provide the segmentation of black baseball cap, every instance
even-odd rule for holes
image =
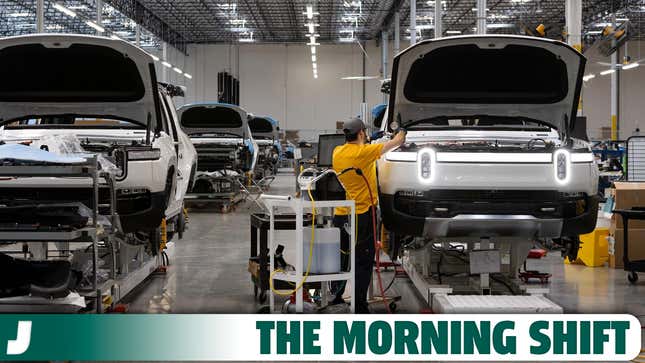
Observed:
[[[343,123],[343,132],[346,134],[351,135],[359,133],[361,131],[366,129],[365,125],[361,119],[357,118],[351,118],[351,119]]]

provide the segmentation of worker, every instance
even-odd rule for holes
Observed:
[[[373,266],[375,256],[374,229],[372,210],[376,211],[378,200],[376,173],[376,162],[383,154],[400,146],[405,142],[405,132],[400,132],[389,141],[384,143],[370,144],[367,136],[365,124],[359,118],[354,118],[344,123],[343,127],[346,143],[334,149],[332,161],[332,166],[346,190],[347,200],[355,200],[356,224],[355,266],[353,266],[355,277],[355,312],[364,314],[369,313],[367,299],[368,288],[371,282]],[[334,225],[341,230],[341,248],[344,252],[341,256],[342,269],[347,270],[349,263],[349,236],[344,227],[348,223],[349,208],[336,208],[334,215]],[[344,284],[336,287],[334,303],[343,303]]]

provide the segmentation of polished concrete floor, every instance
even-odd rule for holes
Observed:
[[[130,312],[175,313],[254,313],[262,306],[254,300],[252,286],[247,268],[250,235],[249,212],[257,210],[251,202],[238,206],[232,213],[222,214],[206,210],[191,210],[189,228],[183,240],[177,241],[168,274],[152,277],[127,297]],[[639,285],[629,285],[624,271],[605,268],[592,268],[576,265],[564,265],[558,253],[551,253],[546,259],[529,261],[529,268],[552,273],[550,298],[568,313],[630,313],[645,321],[645,273]],[[397,279],[390,292],[403,297],[398,310],[403,313],[415,313],[426,307],[407,279]],[[279,175],[270,193],[275,194],[290,194],[294,192],[294,175]],[[372,307],[375,312],[384,311],[383,306],[379,304]],[[393,275],[385,273],[384,280],[387,284]]]

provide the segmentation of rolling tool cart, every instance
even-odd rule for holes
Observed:
[[[278,213],[278,209],[288,209],[295,213],[295,238],[287,242],[295,243],[296,256],[295,271],[281,271],[275,268],[275,256],[271,253],[269,267],[269,279],[275,282],[280,281],[288,282],[295,285],[295,312],[300,313],[304,312],[304,294],[299,291],[307,283],[320,283],[323,288],[327,286],[326,282],[337,281],[348,281],[350,285],[351,302],[349,311],[354,312],[355,304],[355,283],[354,279],[355,251],[352,247],[350,261],[350,270],[332,273],[319,272],[315,269],[310,273],[307,269],[307,258],[303,257],[306,251],[313,253],[314,244],[313,239],[310,243],[305,243],[304,231],[313,228],[318,236],[314,240],[320,244],[324,236],[324,227],[313,225],[309,227],[303,227],[305,212],[311,211],[314,215],[318,209],[322,211],[324,209],[330,210],[336,207],[350,207],[350,223],[348,228],[350,233],[350,246],[355,246],[355,206],[353,200],[321,200],[313,202],[301,199],[295,199],[288,196],[275,196],[266,194],[261,197],[267,207],[269,215],[269,250],[273,251],[276,246],[275,232],[276,228],[276,221],[283,215]],[[269,291],[269,302],[270,312],[275,312],[275,291]],[[324,292],[321,296],[327,296]]]
[[[645,260],[629,260],[629,229],[628,227],[630,219],[639,220],[645,220],[645,207],[636,207],[629,210],[615,210],[612,212],[621,215],[623,221],[624,241],[624,249],[623,254],[624,270],[628,272],[628,281],[633,284],[637,283],[638,279],[638,275],[637,272],[645,272]],[[638,242],[644,242],[643,240]]]
[[[34,211],[32,216],[17,213],[20,206],[2,207],[10,214],[16,214],[14,223],[3,224],[0,228],[0,241],[6,242],[37,243],[46,245],[50,242],[65,244],[74,243],[89,244],[91,267],[91,273],[88,278],[90,287],[79,289],[80,296],[73,291],[63,295],[56,289],[50,288],[41,289],[42,294],[35,294],[33,290],[29,296],[10,298],[0,303],[0,311],[41,312],[54,310],[61,311],[62,306],[72,305],[80,308],[86,304],[73,300],[75,296],[95,301],[95,306],[98,313],[102,312],[102,289],[98,281],[99,241],[108,241],[108,245],[115,246],[111,242],[119,225],[118,217],[116,213],[116,197],[113,177],[109,172],[102,172],[96,157],[88,157],[83,163],[48,165],[3,165],[0,169],[0,177],[15,178],[13,179],[36,177],[82,178],[91,180],[87,187],[91,190],[91,205],[85,207],[78,203],[30,205]],[[78,206],[89,211],[88,218],[75,225],[62,225],[57,222],[47,223],[40,221],[31,221],[31,218],[38,218],[38,210],[51,219],[55,217],[55,208]],[[109,190],[109,205],[99,205],[99,189],[102,183],[102,179]],[[109,215],[101,215],[99,211],[101,207],[107,207]],[[53,273],[42,266],[40,270],[46,273]],[[44,259],[48,258],[48,251],[45,246]],[[20,265],[18,261],[6,259],[13,264]],[[46,262],[35,262],[41,265]],[[114,255],[113,248],[110,253]]]
[[[251,232],[250,249],[249,268],[254,286],[254,295],[260,303],[265,303],[267,295],[266,294],[269,289],[269,262],[268,235],[270,228],[270,216],[263,213],[255,213],[250,215]],[[274,230],[296,230],[296,214],[283,214],[275,216],[274,225]],[[311,215],[305,215],[302,220],[306,225],[311,225]],[[276,286],[280,285],[276,283]]]

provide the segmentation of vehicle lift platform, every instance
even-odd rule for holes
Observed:
[[[432,276],[430,269],[431,260],[429,254],[432,243],[421,249],[405,250],[402,259],[402,266],[415,288],[427,303],[433,313],[469,314],[476,313],[485,313],[489,314],[500,313],[526,314],[531,313],[548,313],[559,314],[563,313],[563,309],[545,296],[550,292],[548,288],[541,286],[520,285],[515,281],[500,281],[507,291],[499,291],[490,284],[491,276],[500,272],[500,251],[494,249],[490,240],[483,239],[478,243],[465,243],[469,246],[470,258],[470,271],[461,278],[443,278],[441,282]],[[509,295],[508,290],[513,290],[519,293]],[[519,271],[512,264],[510,271]],[[473,263],[473,259],[479,260],[479,263]]]

